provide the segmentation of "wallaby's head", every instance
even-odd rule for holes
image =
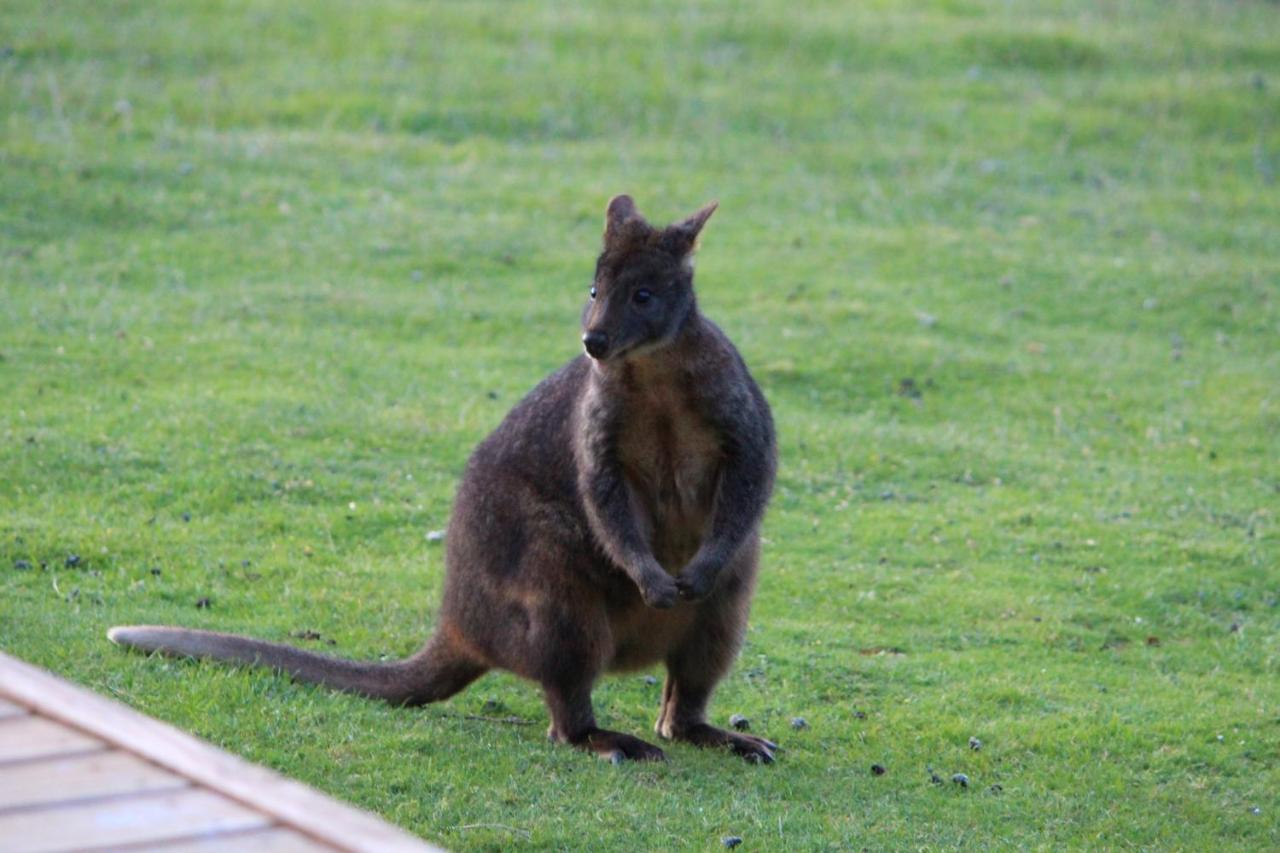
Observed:
[[[583,315],[583,344],[588,354],[599,362],[659,347],[673,340],[694,310],[693,277],[693,256],[700,231],[718,205],[713,202],[686,219],[664,228],[654,228],[640,215],[629,195],[618,195],[607,206],[603,250],[598,260],[588,302]]]

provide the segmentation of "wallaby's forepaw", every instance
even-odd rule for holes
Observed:
[[[760,764],[771,764],[775,759],[775,752],[780,747],[767,739],[752,735],[717,728],[706,723],[702,723],[671,733],[672,739],[679,740],[701,747],[727,747],[735,754],[750,762]]]
[[[692,601],[698,601],[707,597],[713,588],[715,579],[715,572],[694,563],[687,568],[674,580],[681,598]]]
[[[676,580],[664,572],[655,572],[647,578],[645,582],[640,588],[643,600],[647,606],[658,609],[670,609],[677,603],[679,596]]]

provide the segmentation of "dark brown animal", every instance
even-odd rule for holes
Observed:
[[[775,438],[769,407],[732,343],[699,313],[692,286],[694,245],[715,204],[666,229],[649,226],[626,195],[608,204],[604,244],[583,318],[585,356],[579,356],[539,384],[474,451],[462,479],[448,531],[444,596],[435,633],[420,651],[405,660],[387,663],[353,662],[235,635],[167,627],[115,627],[107,634],[114,642],[144,650],[272,666],[299,679],[402,704],[432,703],[453,695],[491,668],[506,669],[541,685],[551,716],[550,737],[613,759],[663,759],[663,750],[631,735],[597,728],[591,701],[592,687],[601,674],[664,662],[667,672],[656,730],[662,738],[730,749],[752,761],[772,762],[776,746],[763,738],[713,727],[705,719],[708,700],[740,649],[757,572],[760,522],[775,478]]]

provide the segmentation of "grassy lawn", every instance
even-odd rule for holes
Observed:
[[[4,2],[0,18],[0,647],[456,848],[712,849],[734,834],[750,849],[1117,847],[1262,849],[1280,846],[1280,9],[1260,0],[639,3],[449,2]],[[573,356],[607,197],[626,190],[654,220],[671,221],[718,197],[698,265],[702,306],[737,342],[775,408],[783,457],[748,644],[712,709],[718,721],[739,712],[786,749],[772,768],[674,746],[667,765],[614,767],[544,741],[545,715],[534,687],[494,673],[448,703],[411,712],[299,685],[268,673],[126,655],[103,639],[110,624],[155,621],[238,631],[361,657],[405,655],[428,635],[439,599],[443,529],[466,454],[544,374]],[[609,679],[595,694],[603,725],[649,733],[661,689],[638,674]]]

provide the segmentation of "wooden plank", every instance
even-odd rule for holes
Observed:
[[[0,765],[12,762],[58,757],[106,747],[102,741],[62,724],[33,715],[0,722]]]
[[[306,786],[220,750],[166,724],[144,716],[123,705],[66,682],[42,670],[0,652],[0,693],[46,716],[76,728],[254,808],[307,835],[344,850],[395,853],[399,851],[421,853],[438,849],[370,814],[331,799]]]
[[[102,797],[144,794],[175,790],[191,786],[189,781],[125,752],[110,751],[72,757],[23,763],[7,768],[0,776],[0,814],[19,809],[27,809]]]
[[[203,839],[195,839],[143,846],[134,850],[151,851],[158,853],[222,853],[233,850],[237,853],[323,853],[337,849],[313,840],[293,830],[279,827],[235,835]]]
[[[0,698],[0,720],[16,717],[23,716],[28,713],[27,709]]]
[[[0,815],[0,835],[6,853],[44,853],[137,844],[189,837],[201,838],[265,827],[271,822],[268,817],[212,792],[197,788],[172,793],[93,802]]]

